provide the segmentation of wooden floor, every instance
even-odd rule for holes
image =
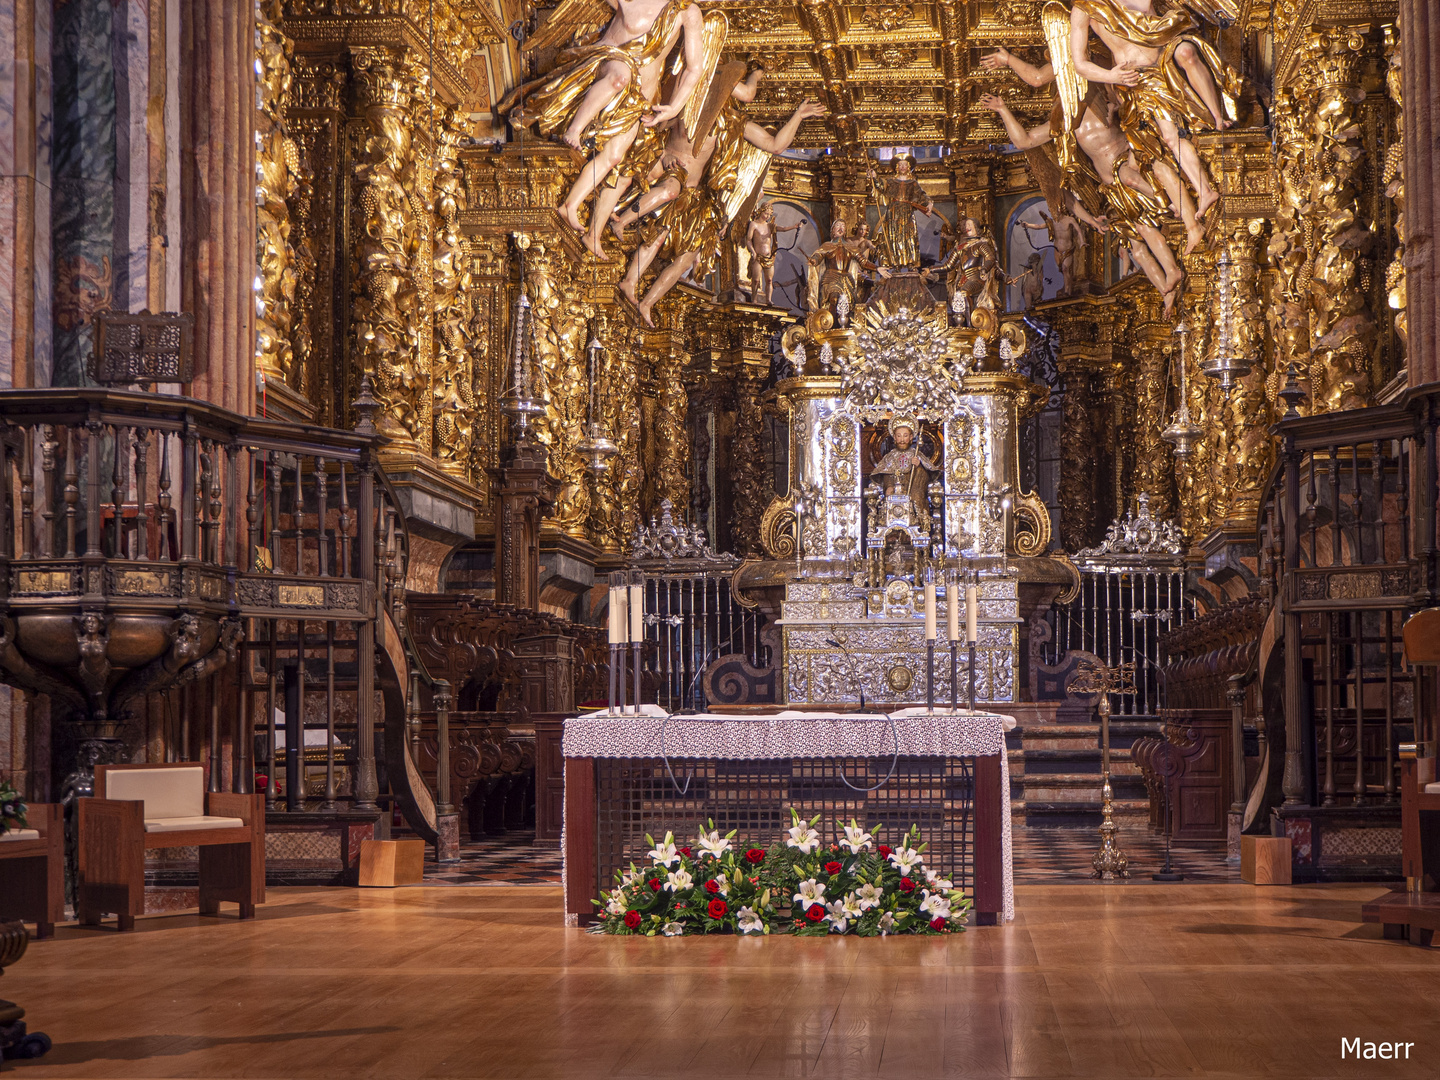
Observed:
[[[18,1076],[323,1078],[672,1076],[708,1080],[736,1077],[1304,1077],[1434,1077],[1440,1070],[1440,952],[1380,939],[1378,927],[1359,924],[1359,907],[1383,886],[1311,886],[1260,890],[1242,885],[1136,884],[1020,887],[1017,923],[942,939],[613,939],[562,928],[556,889],[274,890],[254,923],[183,915],[141,919],[132,935],[65,927],[55,940],[40,942],[0,980],[0,995],[20,1002],[56,1047],[41,1061],[9,1063]],[[1341,1062],[1341,1036],[1417,1043],[1410,1062]]]

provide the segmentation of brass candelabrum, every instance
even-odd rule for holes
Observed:
[[[1110,771],[1110,695],[1115,694],[1129,694],[1137,692],[1134,681],[1135,665],[1131,662],[1112,667],[1091,660],[1077,665],[1077,674],[1068,687],[1070,693],[1078,695],[1097,695],[1101,722],[1102,764],[1101,809],[1102,821],[1099,827],[1101,846],[1092,859],[1092,876],[1104,879],[1129,877],[1128,860],[1116,841],[1117,826],[1113,820],[1113,795]]]

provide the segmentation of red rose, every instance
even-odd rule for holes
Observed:
[[[940,917],[937,917],[931,921],[930,925],[931,929],[938,931],[942,931],[946,929],[947,925],[946,920]]]
[[[641,914],[636,910],[627,911],[624,917],[624,922],[626,926],[632,929],[637,928],[640,924],[642,920]]]
[[[899,887],[902,892],[910,893],[914,891],[916,887],[916,883],[909,877],[902,877],[899,883]]]
[[[764,861],[766,853],[763,849],[756,848],[752,848],[746,851],[746,859],[753,865],[757,865]]]
[[[725,901],[717,898],[710,901],[707,910],[710,917],[717,920],[725,916],[728,911],[728,906]]]
[[[692,856],[692,848],[688,847],[682,847],[678,849],[679,853],[683,855],[688,858]]]
[[[806,912],[808,918],[813,922],[821,921],[826,916],[826,910],[822,904],[817,903],[811,905]]]
[[[653,878],[649,880],[648,884],[652,891],[657,892],[662,888],[659,878]]]
[[[877,850],[882,859],[888,859],[891,854],[893,853],[891,848],[885,845],[880,845]]]
[[[842,869],[842,864],[837,861],[830,861],[825,866],[826,873],[833,876],[839,874]]]
[[[704,887],[707,892],[713,895],[719,893],[719,886],[716,880],[712,879],[705,883]]]

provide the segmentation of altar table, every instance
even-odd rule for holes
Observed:
[[[792,805],[807,818],[821,812],[821,829],[855,818],[862,825],[884,824],[882,840],[893,847],[912,823],[920,825],[927,863],[971,894],[978,926],[1014,918],[1008,766],[1004,736],[1016,721],[1000,714],[905,709],[892,714],[783,711],[769,714],[668,716],[652,705],[641,716],[602,713],[565,719],[562,742],[564,765],[564,892],[567,924],[592,920],[596,909],[591,901],[612,884],[614,869],[645,864],[643,836],[673,829],[683,845],[712,817],[722,833],[737,829],[736,845],[768,846],[783,837]]]

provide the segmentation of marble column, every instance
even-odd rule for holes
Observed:
[[[255,276],[254,143],[254,19],[252,6],[243,0],[180,0],[181,51],[184,58],[180,73],[181,244],[183,310],[194,313],[197,368],[202,369],[190,388],[192,396],[241,413],[253,413],[255,398],[254,367],[255,342],[253,281]]]
[[[0,6],[0,233],[4,238],[0,243],[0,386],[47,385],[51,368],[50,152],[51,99],[50,72],[52,5],[46,0],[14,0]]]

